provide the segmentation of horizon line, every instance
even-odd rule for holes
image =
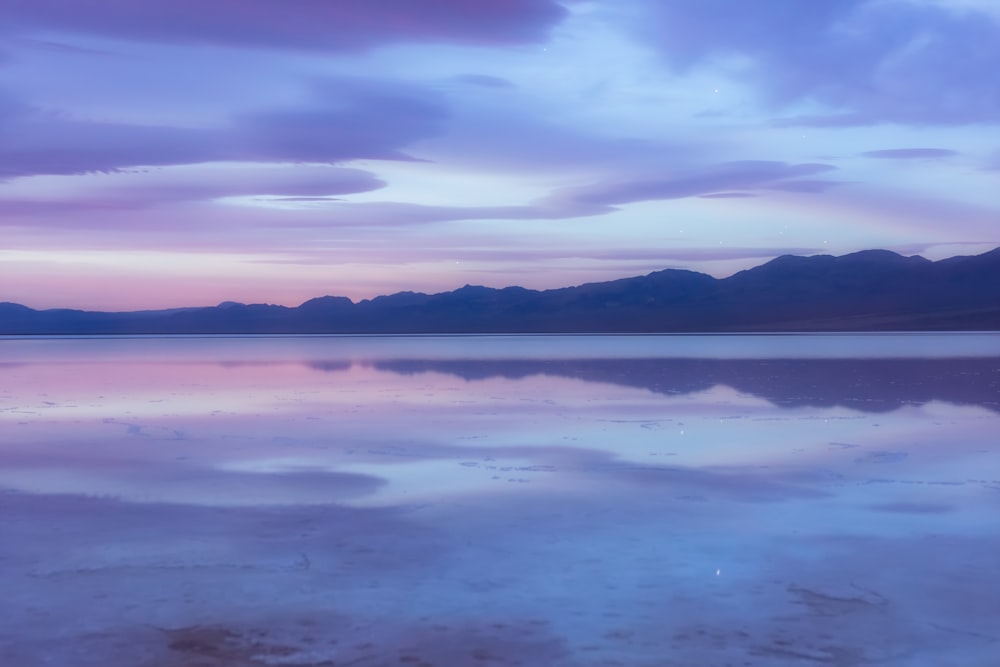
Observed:
[[[860,254],[877,252],[891,254],[905,259],[920,258],[932,264],[958,258],[977,257],[1000,251],[1000,244],[981,253],[966,255],[955,255],[935,260],[928,259],[919,253],[907,255],[896,251],[883,248],[869,248],[836,255],[829,253],[818,253],[807,255],[800,255],[788,253],[776,255],[758,264],[722,277],[717,277],[705,272],[684,268],[669,268],[658,269],[642,274],[631,275],[605,280],[596,280],[550,288],[538,289],[512,284],[501,287],[467,283],[455,288],[438,292],[423,292],[405,289],[356,300],[350,297],[328,293],[308,298],[294,305],[260,302],[244,302],[232,300],[225,300],[209,305],[172,306],[160,308],[154,307],[145,307],[129,310],[100,310],[59,306],[48,308],[36,308],[20,302],[2,300],[0,305],[12,305],[24,307],[36,312],[59,311],[63,310],[70,311],[113,314],[150,313],[218,308],[226,305],[239,306],[263,306],[296,309],[309,302],[324,298],[345,299],[354,305],[373,301],[377,299],[402,294],[411,294],[425,296],[433,296],[452,293],[465,288],[480,288],[498,291],[509,289],[518,289],[530,292],[540,293],[643,277],[667,271],[703,275],[715,280],[726,280],[742,273],[759,268],[784,257],[808,258],[831,257],[838,259]]]

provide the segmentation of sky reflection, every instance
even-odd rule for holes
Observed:
[[[727,659],[800,659],[837,664],[981,664],[996,646],[1000,611],[985,593],[1000,585],[996,513],[1000,506],[999,354],[969,355],[965,336],[922,337],[914,348],[906,337],[873,337],[880,346],[913,354],[895,359],[830,352],[785,358],[785,337],[727,337],[729,358],[675,352],[674,337],[641,337],[638,350],[608,358],[608,340],[573,337],[563,350],[555,337],[519,338],[501,355],[474,336],[430,340],[327,338],[0,341],[0,518],[4,523],[0,612],[12,621],[0,633],[3,664],[35,664],[44,648],[65,660],[104,632],[165,651],[161,657],[108,660],[108,645],[93,648],[94,665],[179,665],[196,657],[175,649],[175,633],[214,646],[218,656],[265,626],[302,666],[365,658],[358,632],[386,651],[372,664],[392,664],[417,653],[463,665],[478,650],[533,665],[655,664],[665,654],[680,664],[724,664]],[[341,643],[324,648],[309,642],[301,629],[307,621]],[[66,628],[55,642],[33,619],[44,610]],[[936,339],[943,358],[913,353]],[[436,639],[438,624],[454,633],[446,651]],[[996,339],[977,335],[972,349],[991,350]]]
[[[599,355],[570,360],[461,358],[479,350],[479,339],[458,337],[429,341],[440,347],[447,343],[459,359],[407,359],[421,341],[389,337],[377,339],[243,339],[234,347],[210,339],[128,340],[119,352],[106,341],[76,341],[79,358],[63,356],[75,342],[58,341],[51,359],[32,357],[45,341],[6,341],[4,345],[29,350],[19,364],[2,367],[6,387],[0,420],[16,428],[4,446],[0,484],[17,491],[98,494],[133,500],[228,505],[348,502],[377,504],[440,501],[456,494],[554,493],[580,484],[595,493],[622,481],[685,470],[684,494],[746,495],[724,477],[760,480],[762,486],[804,485],[823,495],[834,484],[903,476],[912,481],[978,479],[998,419],[995,389],[1000,379],[1000,359],[828,359],[776,359],[660,358],[610,360]],[[765,337],[727,338],[731,354],[746,342],[751,355],[760,354]],[[674,342],[672,337],[639,337],[645,346]],[[533,351],[552,340],[517,338]],[[606,341],[598,337],[591,354],[602,355]],[[891,347],[913,350],[905,338]]]

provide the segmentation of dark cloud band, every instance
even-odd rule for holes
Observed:
[[[566,10],[554,0],[510,0],[488,2],[461,0],[251,0],[143,0],[140,4],[132,0],[6,0],[2,8],[8,31],[65,31],[127,40],[209,46],[265,48],[341,52],[358,51],[386,44],[405,42],[443,42],[494,45],[542,42],[551,28],[565,18]]]

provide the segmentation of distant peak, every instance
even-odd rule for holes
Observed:
[[[325,295],[323,296],[314,298],[306,301],[299,305],[300,308],[339,306],[353,305],[353,301],[349,297]]]
[[[849,258],[861,258],[884,259],[904,258],[904,256],[891,250],[883,249],[868,249],[846,254],[839,257],[844,259]]]
[[[34,310],[28,307],[21,304],[10,302],[0,302],[0,309],[15,311],[28,312],[35,312]]]
[[[919,255],[915,255],[907,256],[893,251],[882,249],[874,249],[855,252],[836,258],[839,260],[851,262],[878,263],[889,265],[902,265],[931,264],[931,261]]]
[[[461,294],[482,293],[497,291],[493,288],[480,285],[475,285],[467,284],[460,288],[453,291],[453,293]]]

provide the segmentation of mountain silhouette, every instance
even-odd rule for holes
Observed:
[[[977,358],[817,359],[779,359],[653,358],[617,359],[402,359],[378,361],[372,364],[375,369],[406,375],[431,372],[451,374],[470,382],[495,378],[519,379],[539,375],[624,386],[674,396],[705,391],[717,385],[725,385],[745,394],[757,396],[783,408],[814,407],[844,407],[861,412],[885,413],[910,405],[918,406],[933,401],[981,407],[1000,413],[1000,357]],[[313,361],[309,367],[323,371],[343,371],[349,369]]]
[[[0,303],[0,335],[339,333],[596,333],[1000,330],[1000,252],[999,248],[980,255],[955,257],[934,262],[918,256],[907,257],[885,250],[868,250],[842,256],[783,256],[720,280],[694,271],[668,269],[637,277],[549,290],[533,290],[520,287],[493,288],[467,285],[453,291],[435,294],[401,292],[355,303],[346,297],[326,296],[312,299],[296,307],[228,302],[216,306],[116,313],[60,309],[38,311],[15,303]]]

